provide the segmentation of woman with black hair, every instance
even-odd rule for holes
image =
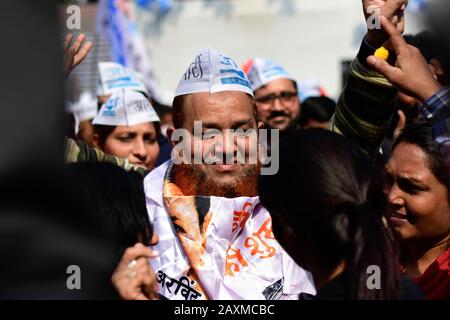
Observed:
[[[114,255],[122,257],[112,277],[112,282],[122,299],[138,299],[145,300],[158,298],[154,293],[156,284],[154,274],[149,265],[147,259],[157,255],[148,246],[158,243],[158,237],[153,231],[146,209],[142,175],[133,171],[128,172],[112,163],[99,162],[87,163],[77,163],[68,165],[68,171],[77,183],[77,188],[83,195],[83,200],[88,203],[93,212],[97,214],[106,232],[115,245],[116,251]]]
[[[434,139],[432,125],[424,122],[409,124],[394,143],[391,157],[386,166],[386,171],[388,179],[388,199],[390,206],[390,219],[402,242],[401,255],[403,273],[414,279],[424,292],[427,299],[450,299],[450,207],[449,203],[450,169],[449,159],[444,156],[443,150],[450,141],[443,141],[439,143]]]
[[[315,129],[290,134],[280,145],[280,167],[278,173],[274,175],[260,176],[259,193],[262,204],[271,212],[275,237],[298,264],[312,273],[317,290],[316,299],[395,299],[400,297],[400,283],[395,241],[392,230],[385,216],[386,206],[382,180],[370,160],[353,144],[344,137],[331,132]],[[373,270],[380,271],[378,282],[374,288],[370,283]]]
[[[114,164],[103,162],[92,163],[86,162],[84,163],[75,163],[67,166],[67,170],[80,185],[80,189],[85,194],[85,198],[99,216],[104,225],[106,231],[109,232],[116,241],[119,250],[123,250],[128,247],[133,246],[136,242],[149,243],[154,235],[151,224],[148,217],[145,204],[145,197],[143,189],[143,175],[133,171],[128,172]]]

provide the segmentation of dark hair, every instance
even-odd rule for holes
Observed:
[[[183,127],[184,115],[184,110],[186,102],[186,99],[187,95],[179,95],[181,96],[176,96],[173,101],[172,108],[172,116],[173,122],[175,129],[178,129]]]
[[[104,224],[88,202],[75,178],[62,168],[40,166],[38,170],[35,166],[13,169],[1,178],[0,189],[2,196],[0,202],[0,233],[2,237],[0,244],[0,251],[3,257],[15,263],[2,263],[0,267],[0,299],[118,299],[117,294],[111,283],[111,276],[119,261],[122,254],[113,242],[111,236],[103,228]],[[68,290],[66,286],[68,267],[74,264],[82,269],[81,280],[82,290]]]
[[[154,98],[151,98],[151,103],[156,112],[161,119],[165,114],[169,114],[172,113],[172,108],[171,106],[160,103],[159,101]]]
[[[301,126],[305,125],[310,119],[313,119],[320,122],[328,122],[331,118],[335,111],[336,103],[331,99],[327,97],[310,97],[303,102],[299,122]]]
[[[103,125],[99,125],[95,124],[97,125],[93,125],[94,133],[96,133],[98,136],[99,137],[98,142],[101,149],[103,149],[106,142],[107,137],[115,130],[116,126]]]
[[[433,35],[437,40],[437,46],[436,50],[442,59],[441,62],[446,72],[449,72],[450,68],[450,25],[450,21],[448,18],[448,13],[450,9],[450,2],[443,0],[439,1],[434,1],[427,10],[427,15],[426,19],[427,27],[433,34]]]
[[[433,128],[430,123],[423,121],[418,121],[420,122],[411,123],[406,126],[393,144],[392,151],[401,143],[409,143],[420,147],[427,157],[427,165],[436,178],[450,190],[450,169],[446,161],[441,152],[440,146],[433,137]]]
[[[422,32],[415,35],[404,35],[404,38],[407,43],[419,49],[421,53],[424,57],[427,62],[428,62],[434,58],[441,58],[437,50],[437,45],[436,40],[431,32],[427,31]]]
[[[172,112],[173,123],[176,130],[183,127],[184,116],[186,104],[186,99],[188,95],[184,95],[176,96],[173,101]],[[247,95],[252,106],[253,114],[255,118],[255,122],[258,123],[258,112],[257,108],[256,103],[253,97],[249,95]]]
[[[143,177],[138,173],[132,171],[128,172],[114,164],[103,162],[95,163],[77,163],[68,165],[68,171],[78,183],[80,188],[102,221],[106,231],[116,239],[118,249],[123,249],[127,247],[132,246],[138,241],[138,236],[142,235],[144,244],[148,243],[152,236],[153,232],[146,209],[145,198],[143,187]]]
[[[102,125],[93,125],[94,133],[98,134],[99,140],[99,147],[103,149],[106,142],[106,140],[111,133],[115,130],[116,126]],[[160,126],[160,122],[154,121],[156,122],[152,122],[155,128],[156,133],[156,137],[158,141],[159,142],[162,135],[161,133]]]
[[[371,161],[362,153],[358,147],[342,136],[325,130],[313,129],[289,133],[280,144],[280,166],[278,174],[261,176],[259,183],[259,193],[262,204],[270,211],[273,221],[273,230],[276,238],[292,257],[300,264],[313,269],[318,266],[324,270],[331,271],[339,265],[341,261],[345,261],[349,299],[390,299],[398,297],[397,249],[392,230],[384,216],[386,204],[381,177]],[[382,271],[381,290],[370,290],[367,286],[367,268],[371,265],[377,265]],[[286,241],[286,235],[291,235],[290,241]]]

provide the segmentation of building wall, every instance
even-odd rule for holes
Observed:
[[[170,102],[176,87],[189,62],[200,48],[208,45],[220,50],[234,58],[239,64],[251,57],[258,56],[275,60],[300,80],[316,79],[333,98],[337,98],[342,88],[342,61],[353,59],[358,49],[360,41],[365,33],[365,28],[360,0],[173,0],[172,10],[165,17],[157,16],[150,10],[135,10],[135,15],[153,63],[156,76],[161,88],[165,91],[166,103]],[[81,92],[86,90],[95,92],[97,77],[97,61],[111,59],[108,43],[95,35],[96,4],[81,5],[82,32],[86,33],[88,40],[94,41],[95,47],[84,63],[75,70],[69,79],[68,92],[72,101]],[[407,15],[407,32],[415,33],[423,29],[420,22],[421,16],[415,10]],[[62,27],[64,31],[65,6],[61,6],[60,10]]]
[[[173,92],[182,74],[190,61],[200,48],[208,45],[220,50],[234,58],[240,63],[253,56],[259,56],[272,59],[283,65],[292,74],[302,80],[312,78],[317,80],[322,84],[332,97],[337,97],[341,89],[341,61],[352,59],[357,52],[361,38],[366,33],[360,1],[350,0],[176,0],[171,12],[166,16],[157,18],[148,12],[138,11],[137,17],[155,68],[155,72],[163,90]],[[413,33],[421,30],[420,17],[415,13],[407,14],[407,31]]]

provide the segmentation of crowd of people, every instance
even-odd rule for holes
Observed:
[[[370,5],[379,5],[380,28],[369,28],[351,65],[347,82],[337,102],[318,90],[316,94],[301,100],[301,87],[295,77],[274,61],[256,56],[240,66],[230,57],[211,48],[202,48],[181,75],[172,106],[165,106],[156,100],[137,72],[115,62],[99,62],[97,97],[85,96],[68,107],[68,124],[65,136],[65,178],[72,184],[65,194],[83,199],[70,212],[83,211],[93,222],[87,227],[102,234],[95,247],[110,252],[96,264],[106,267],[92,272],[98,287],[90,285],[91,297],[136,300],[176,299],[180,300],[235,299],[257,300],[386,299],[450,299],[450,138],[450,97],[449,58],[441,49],[437,32],[426,32],[413,36],[404,35],[407,0],[362,1],[364,19],[370,19]],[[232,136],[230,130],[245,131],[278,130],[280,139],[264,141],[266,149],[279,164],[275,174],[261,174],[265,163],[237,160],[240,150],[248,161],[253,140],[247,135]],[[82,34],[74,40],[70,34],[64,44],[64,73],[66,77],[85,59],[92,47]],[[202,154],[214,152],[215,162],[196,162],[196,149]],[[182,141],[175,139],[179,132],[187,132]],[[180,151],[185,162],[174,161]],[[196,134],[196,126],[200,121],[201,135]],[[177,149],[181,143],[191,148]],[[88,246],[88,236],[81,246]]]

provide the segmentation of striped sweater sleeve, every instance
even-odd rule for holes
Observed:
[[[328,127],[329,130],[342,134],[353,141],[367,154],[374,159],[385,136],[387,130],[394,110],[397,91],[388,80],[380,74],[369,69],[365,61],[368,56],[374,53],[374,49],[364,39],[357,57],[353,61],[350,66],[350,73],[345,87],[338,101],[336,111],[331,120]]]
[[[80,140],[75,141],[75,140],[66,137],[65,142],[65,163],[88,162],[107,162],[115,164],[124,169],[128,171],[132,170],[137,172],[145,176],[146,170],[140,167],[130,164],[128,160],[105,154],[105,153],[100,150],[91,147],[86,143]]]

